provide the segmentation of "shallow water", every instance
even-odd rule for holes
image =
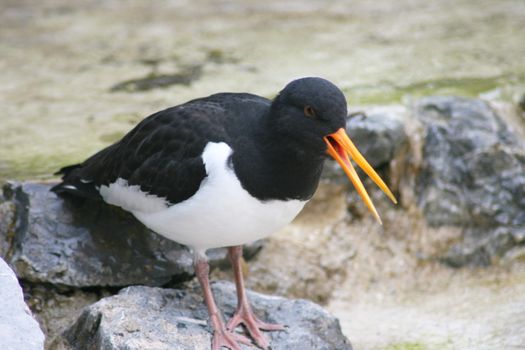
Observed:
[[[37,177],[46,179],[60,166],[80,161],[96,150],[118,139],[140,119],[157,110],[197,97],[220,91],[247,91],[271,97],[291,79],[302,76],[317,75],[331,79],[344,90],[351,105],[392,103],[427,94],[455,94],[516,100],[525,90],[525,3],[521,1],[437,1],[423,2],[412,0],[371,2],[365,1],[213,1],[209,0],[140,2],[92,1],[76,4],[63,0],[39,1],[33,0],[11,1],[0,4],[0,106],[0,179]],[[160,88],[141,90],[125,82],[136,80],[151,82]]]

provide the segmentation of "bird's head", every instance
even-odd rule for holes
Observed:
[[[339,163],[368,207],[381,224],[381,220],[372,202],[356,172],[351,162],[350,158],[382,189],[393,202],[398,203],[387,186],[357,149],[346,133],[345,129],[346,125],[347,107],[346,99],[342,91],[333,84],[325,79],[314,77],[309,77],[291,81],[272,102],[271,116],[272,129],[281,134],[285,134],[290,139],[314,152],[330,155]]]

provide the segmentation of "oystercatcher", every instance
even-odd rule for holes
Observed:
[[[119,141],[95,154],[82,163],[61,168],[62,182],[52,189],[56,192],[100,199],[129,211],[148,228],[169,239],[187,245],[193,250],[195,271],[203,290],[213,330],[212,349],[218,350],[222,347],[240,350],[240,343],[250,343],[249,339],[233,331],[242,323],[259,348],[268,349],[270,344],[260,330],[283,330],[283,325],[264,323],[254,315],[246,296],[240,262],[243,244],[263,238],[291,222],[316,191],[327,153],[340,164],[375,217],[381,220],[349,159],[349,155],[395,203],[395,198],[385,184],[363,157],[345,133],[347,110],[345,95],[333,84],[321,78],[310,77],[292,81],[272,100],[246,93],[219,93],[160,111],[146,118]],[[209,269],[205,253],[208,248],[228,247],[228,255],[233,267],[239,304],[232,319],[225,325],[213,298],[208,279]]]

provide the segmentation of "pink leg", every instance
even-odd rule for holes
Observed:
[[[242,350],[239,343],[251,344],[251,341],[247,338],[239,334],[227,331],[218,309],[215,303],[209,282],[209,266],[206,259],[200,256],[196,256],[194,265],[196,274],[202,288],[206,305],[207,305],[211,323],[214,331],[212,341],[212,350],[219,350],[223,347],[233,350]]]
[[[251,309],[245,290],[240,260],[242,256],[242,246],[228,247],[228,255],[232,264],[234,273],[238,300],[238,303],[236,311],[231,320],[228,322],[227,327],[231,332],[241,323],[245,326],[248,332],[258,346],[264,349],[269,349],[269,343],[265,336],[262,334],[261,330],[274,331],[285,330],[284,325],[266,323],[259,320]]]

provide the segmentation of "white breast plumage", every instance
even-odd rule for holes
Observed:
[[[274,232],[292,221],[307,201],[293,200],[282,201],[278,200],[261,201],[253,197],[244,189],[233,171],[227,163],[232,150],[227,144],[210,142],[206,146],[202,155],[207,175],[194,195],[187,200],[168,207],[165,200],[140,191],[137,186],[128,186],[124,180],[120,179],[108,186],[102,186],[100,192],[106,202],[120,206],[132,212],[144,225],[167,238],[189,246],[198,251],[204,251],[210,248],[240,245],[260,239]]]

